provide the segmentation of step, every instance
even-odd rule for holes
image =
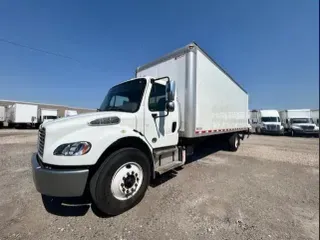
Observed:
[[[171,162],[162,166],[157,167],[157,168],[154,170],[160,174],[162,174],[170,170],[172,170],[181,166],[184,165],[183,162],[179,161],[175,161]]]
[[[155,150],[154,153],[155,156],[157,157],[164,154],[171,153],[175,151],[177,151],[177,147],[171,147],[173,148],[168,148],[159,150]]]

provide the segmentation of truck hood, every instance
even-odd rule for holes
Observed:
[[[46,122],[42,124],[42,127],[46,128],[46,132],[50,132],[62,129],[66,131],[66,132],[70,132],[70,130],[75,130],[81,128],[90,126],[88,124],[88,123],[96,119],[102,118],[113,117],[119,117],[120,119],[120,125],[124,125],[131,128],[135,129],[136,127],[137,122],[136,117],[134,113],[130,113],[110,111],[106,111],[108,112],[96,112],[76,115],[62,118],[51,121]]]
[[[265,125],[281,125],[281,123],[279,122],[261,122]]]
[[[315,127],[316,125],[312,123],[293,123],[292,126],[300,126],[298,127],[305,126],[311,126]]]

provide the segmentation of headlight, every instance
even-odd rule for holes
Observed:
[[[119,124],[120,122],[120,118],[119,118],[115,116],[116,117],[109,117],[96,119],[88,123],[91,126],[95,126],[112,125]]]
[[[91,144],[88,142],[86,142],[82,141],[84,142],[79,142],[63,144],[56,148],[53,154],[55,155],[70,156],[78,156],[83,155],[89,152],[91,148]]]

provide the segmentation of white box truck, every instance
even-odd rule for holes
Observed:
[[[6,111],[4,106],[0,106],[0,128],[4,126],[3,125],[6,119]]]
[[[296,135],[318,135],[319,133],[319,127],[314,124],[312,119],[311,117],[311,113],[310,109],[295,109],[291,110],[286,110],[280,111],[281,120],[284,126],[285,130],[293,136]]]
[[[8,116],[8,118],[7,116],[9,126],[18,127],[35,127],[37,123],[37,118],[38,106],[36,105],[26,104],[16,103],[9,107],[7,112]]]
[[[74,116],[77,115],[77,111],[76,110],[72,110],[69,109],[65,110],[64,117]]]
[[[251,112],[251,116],[252,126],[255,130],[255,133],[260,134],[268,134],[283,135],[284,133],[284,126],[281,124],[279,112],[276,110],[256,110]]]
[[[53,109],[39,108],[38,111],[38,125],[39,125],[45,122],[50,121],[57,119],[58,115],[58,113],[57,109]]]
[[[39,131],[38,152],[32,155],[32,160],[33,177],[36,188],[40,193],[51,196],[64,197],[80,196],[88,190],[95,204],[101,212],[111,215],[117,215],[135,206],[143,197],[151,179],[165,172],[186,164],[186,149],[191,154],[193,144],[205,139],[209,140],[215,136],[226,142],[230,151],[236,151],[244,137],[248,132],[248,94],[197,45],[194,43],[136,69],[136,77],[111,88],[100,106],[99,111],[45,123]]]
[[[317,110],[311,110],[311,115],[314,123],[318,126],[319,126],[319,109],[315,109]]]

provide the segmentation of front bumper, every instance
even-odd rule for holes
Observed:
[[[261,129],[261,133],[270,134],[280,135],[284,134],[284,130],[283,129],[281,130],[270,130],[262,128]]]
[[[295,132],[294,133],[302,135],[319,135],[319,131],[308,131],[301,129],[293,129],[291,130]]]
[[[31,158],[33,179],[36,188],[39,193],[46,195],[56,197],[75,197],[82,196],[85,190],[88,177],[89,173],[89,169],[54,169],[45,167],[40,164],[36,153],[34,153]]]

